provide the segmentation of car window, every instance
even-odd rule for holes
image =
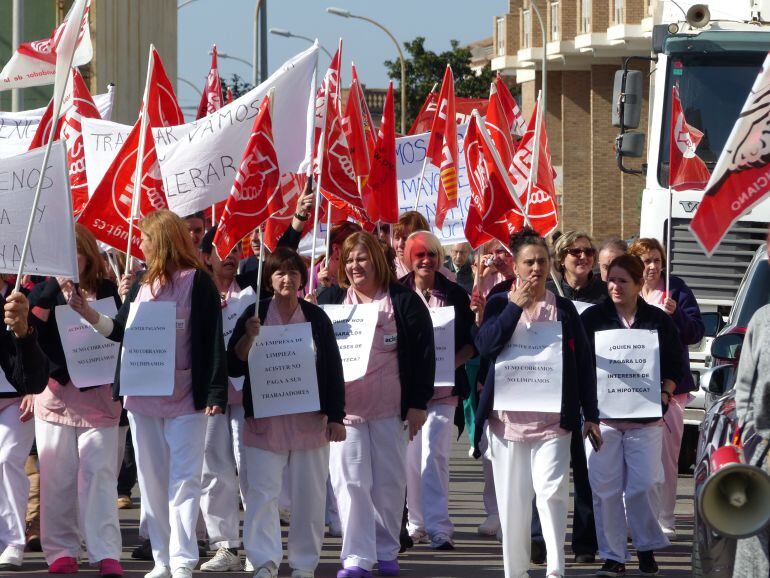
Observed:
[[[746,327],[754,313],[760,308],[766,305],[770,304],[770,267],[767,260],[763,259],[757,266],[747,283],[746,291],[738,312],[738,316],[734,323],[741,327]]]

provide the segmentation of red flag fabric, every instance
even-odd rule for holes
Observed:
[[[396,157],[395,114],[393,91],[393,83],[390,82],[383,110],[383,115],[375,148],[371,172],[368,179],[364,193],[366,212],[372,222],[396,223],[398,219],[398,203],[397,190]]]
[[[430,92],[426,98],[407,135],[411,135],[430,131],[431,129],[437,108],[438,96],[435,92]],[[488,103],[486,99],[478,99],[455,97],[455,106],[456,120],[459,125],[469,121],[473,109],[478,110],[483,117],[487,112],[487,105]]]
[[[369,158],[371,159],[373,155],[375,142],[376,142],[376,135],[370,111],[367,104],[364,92],[357,75],[355,64],[352,64],[351,69],[351,73],[352,79],[355,83],[357,88],[365,134],[369,153]]]
[[[282,191],[279,186],[280,174],[273,138],[269,99],[266,95],[261,104],[259,112],[255,118],[251,134],[242,158],[229,196],[214,237],[213,243],[219,257],[224,259],[243,237],[257,227],[261,226],[273,213],[280,211],[283,207]]]
[[[228,87],[227,92],[227,104],[229,104],[233,102],[233,95],[232,88],[230,87]]]
[[[437,205],[435,219],[437,227],[441,228],[447,212],[457,206],[458,188],[457,170],[458,166],[458,151],[455,112],[454,81],[451,68],[447,65],[438,100],[438,108],[434,120],[426,153],[433,164],[439,167],[440,173],[440,180],[437,198]]]
[[[495,81],[495,86],[502,104],[508,122],[508,126],[511,133],[519,139],[525,134],[527,125],[516,101],[505,83],[498,72]]]
[[[324,116],[327,103],[326,98],[327,91],[330,95],[330,99],[339,104],[339,90],[341,74],[340,68],[341,64],[341,57],[342,41],[340,38],[338,49],[333,58],[321,84],[316,94],[315,105],[314,136],[313,158],[314,160],[313,171],[316,177],[319,173],[318,161],[319,157],[319,142],[324,129]]]
[[[515,149],[515,147],[503,106],[496,88],[495,84],[491,84],[485,126],[489,133],[496,149],[499,153],[502,164],[506,168],[510,166]]]
[[[49,135],[53,124],[53,99],[51,99],[43,113],[28,150],[32,150],[41,146],[47,144]],[[61,117],[56,126],[53,136],[54,141],[60,139],[61,123]]]
[[[283,208],[269,217],[265,223],[263,238],[265,246],[271,251],[275,250],[280,239],[292,222],[296,207],[297,200],[304,190],[307,180],[307,176],[303,174],[286,173],[280,176],[279,187],[281,191]],[[304,234],[312,230],[313,223],[310,219],[305,223]]]
[[[166,73],[157,50],[153,49],[152,53],[153,63],[151,71],[150,92],[146,106],[151,127],[163,127],[180,125],[185,123],[184,116],[178,102],[173,86]]]
[[[528,214],[531,225],[540,235],[545,236],[554,231],[558,224],[558,211],[555,194],[554,175],[545,127],[544,118],[540,123],[540,132],[539,149],[536,161],[536,173],[528,201],[529,185],[529,177],[532,167],[535,143],[535,127],[537,123],[538,106],[535,106],[526,132],[519,144],[509,169],[509,176],[523,208],[528,206]],[[511,217],[514,228],[518,229],[525,225],[525,220],[519,209],[514,209]]]
[[[468,178],[471,190],[471,198],[465,228],[465,236],[474,249],[492,239],[497,239],[507,245],[511,235],[515,230],[509,219],[514,207],[514,202],[505,180],[505,166],[496,159],[482,133],[484,127],[479,124],[476,116],[472,116],[464,141],[464,149]]]
[[[710,174],[706,165],[696,154],[696,150],[704,134],[688,124],[685,118],[677,87],[675,85],[672,89],[672,103],[669,148],[669,187],[674,190],[679,191],[690,189],[696,189],[703,190],[710,179]]]
[[[712,254],[734,222],[767,196],[770,191],[770,147],[766,138],[770,130],[770,117],[766,114],[770,104],[770,92],[766,89],[770,82],[770,57],[769,53],[719,157],[701,201],[690,224],[690,229],[708,254]]]
[[[218,71],[217,56],[217,48],[215,43],[212,48],[212,56],[211,67],[202,94],[197,113],[196,119],[200,119],[218,110],[222,107],[222,89],[220,76]]]
[[[355,174],[358,178],[362,178],[370,174],[370,158],[360,103],[359,93],[360,89],[356,79],[352,79],[344,116],[342,120],[342,125],[348,144]]]

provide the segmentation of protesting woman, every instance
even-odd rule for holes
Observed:
[[[38,344],[34,328],[28,324],[29,303],[21,292],[10,292],[7,298],[0,296],[4,314],[3,325],[10,329],[0,328],[0,450],[0,485],[6,490],[0,494],[0,511],[4,512],[0,522],[0,572],[21,570],[25,545],[25,518],[29,489],[29,481],[25,471],[25,464],[34,440],[35,432],[32,417],[33,394],[40,393],[48,382],[48,361]]]
[[[488,442],[488,455],[492,461],[502,530],[505,578],[526,576],[530,561],[530,531],[533,496],[540,515],[547,552],[547,576],[563,576],[565,567],[564,541],[566,536],[570,446],[570,432],[581,427],[581,409],[586,421],[583,432],[600,438],[594,369],[587,340],[575,307],[571,302],[546,290],[546,282],[551,266],[548,248],[543,238],[529,228],[511,236],[511,249],[516,280],[508,293],[493,295],[486,304],[483,321],[476,338],[476,346],[480,354],[490,363],[478,409],[476,444],[484,432]],[[532,361],[522,355],[530,350],[528,343],[536,339],[542,340],[546,358],[537,365],[547,364],[552,370],[543,385],[541,372],[527,380],[516,367],[517,363],[531,365]],[[534,397],[533,388],[536,384],[540,393]],[[527,410],[517,411],[527,401]],[[543,405],[553,409],[543,412]]]
[[[282,558],[281,530],[277,503],[282,487],[284,468],[287,468],[292,510],[288,541],[288,560],[292,570],[292,578],[312,578],[320,559],[324,532],[324,519],[329,458],[329,442],[342,442],[345,438],[345,390],[342,364],[331,321],[319,307],[296,297],[307,280],[307,270],[301,257],[291,249],[280,247],[266,258],[263,274],[274,296],[247,308],[238,320],[228,346],[228,366],[231,377],[244,377],[244,405],[246,414],[245,457],[248,471],[257,473],[250,476],[245,503],[244,543],[248,558],[257,570],[254,578],[276,578]],[[254,409],[260,402],[252,398],[248,361],[249,353],[262,326],[279,326],[310,323],[315,353],[315,364],[320,410],[254,419]]]
[[[697,301],[691,290],[681,278],[669,274],[669,295],[666,294],[666,282],[664,270],[667,266],[665,249],[658,240],[651,238],[642,238],[634,241],[629,248],[629,253],[640,258],[644,266],[644,284],[640,294],[647,303],[663,309],[671,318],[678,331],[680,344],[681,376],[664,418],[662,456],[665,479],[658,488],[660,504],[658,519],[663,530],[669,539],[676,539],[675,518],[674,513],[677,491],[678,461],[684,429],[684,411],[693,391],[697,389],[690,370],[689,346],[699,343],[703,338],[705,330]]]
[[[440,242],[431,232],[413,232],[405,244],[404,255],[412,271],[401,280],[401,284],[414,291],[428,306],[436,311],[452,308],[454,351],[448,357],[452,372],[452,383],[436,384],[433,397],[428,404],[427,418],[423,428],[407,446],[407,507],[409,512],[408,531],[414,543],[430,541],[432,549],[449,550],[454,549],[453,536],[454,528],[448,513],[449,475],[449,456],[451,451],[453,426],[459,399],[467,398],[469,386],[464,364],[476,354],[471,331],[475,324],[468,295],[462,287],[450,281],[438,271],[444,260]],[[437,360],[437,380],[440,367]],[[435,344],[438,352],[439,342]]]
[[[331,449],[330,470],[343,528],[342,560],[343,568],[337,578],[367,578],[376,563],[380,575],[393,576],[400,572],[396,557],[400,548],[399,538],[406,486],[406,443],[415,437],[425,422],[428,401],[432,398],[435,373],[435,358],[433,330],[430,314],[423,301],[412,291],[395,283],[377,239],[369,233],[359,232],[348,237],[342,247],[338,274],[339,286],[332,286],[320,296],[319,302],[353,304],[376,303],[379,313],[366,373],[363,378],[345,384],[347,439]]]
[[[65,305],[77,290],[71,279],[51,277],[46,282],[37,285],[31,294],[32,320],[38,331],[40,344],[50,361],[50,377],[47,388],[35,398],[35,429],[40,472],[41,518],[41,543],[50,572],[65,574],[78,571],[77,559],[84,539],[91,564],[98,564],[101,575],[120,576],[123,572],[119,562],[122,547],[117,508],[118,427],[122,408],[119,402],[113,399],[110,381],[97,386],[80,389],[72,381],[69,373],[77,368],[69,367],[64,352],[74,347],[70,341],[79,337],[78,332],[61,317],[68,309],[57,316],[56,306]],[[80,294],[88,301],[107,299],[117,309],[121,303],[116,285],[111,281],[93,235],[83,225],[75,225]]]
[[[124,405],[128,411],[137,463],[139,483],[155,565],[147,578],[189,578],[198,561],[195,527],[199,511],[202,468],[207,416],[222,414],[227,402],[227,378],[219,293],[208,274],[203,270],[184,221],[167,209],[148,213],[139,224],[142,238],[140,247],[148,264],[147,272],[138,276],[115,318],[104,316],[92,309],[82,295],[74,293],[69,304],[101,333],[114,341],[122,341],[126,330],[131,306],[150,302],[171,303],[175,311],[174,384],[157,384],[172,390],[170,395],[126,395]],[[112,394],[117,397],[121,390],[120,359]],[[122,386],[129,391],[136,391],[143,384],[127,383]]]
[[[569,299],[575,301],[594,304],[604,302],[607,298],[607,286],[593,271],[596,260],[596,251],[591,238],[588,234],[577,231],[570,231],[561,235],[554,244],[554,250],[557,269],[561,275],[560,284],[564,296]],[[546,285],[553,293],[558,292],[551,279]]]
[[[592,487],[599,552],[605,562],[597,576],[624,576],[626,562],[630,559],[627,546],[627,524],[637,552],[640,572],[644,575],[655,575],[658,570],[653,551],[668,546],[669,542],[657,522],[655,487],[663,473],[660,460],[663,419],[655,417],[629,417],[626,412],[633,413],[640,400],[635,397],[619,410],[613,405],[613,415],[624,415],[618,419],[603,418],[600,424],[603,444],[598,452],[589,443],[585,444],[588,460],[589,481]],[[651,384],[659,390],[663,414],[682,375],[681,348],[673,323],[668,316],[639,297],[643,284],[644,266],[635,255],[623,255],[613,260],[608,270],[609,300],[585,311],[581,318],[596,358],[606,359],[610,354],[598,350],[598,338],[604,331],[633,329],[656,333],[658,362],[660,369],[660,383]],[[600,409],[606,416],[610,407],[600,404]],[[619,339],[613,334],[610,339],[617,344]],[[655,406],[659,402],[655,393]],[[618,363],[611,367],[622,368]]]

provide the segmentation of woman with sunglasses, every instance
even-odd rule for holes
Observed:
[[[449,517],[448,506],[449,480],[449,459],[452,441],[452,428],[459,400],[468,396],[469,386],[464,364],[476,354],[471,331],[475,323],[468,296],[464,289],[438,272],[443,262],[443,250],[439,240],[431,232],[421,231],[411,234],[405,243],[404,256],[412,271],[399,281],[419,296],[429,308],[453,307],[454,313],[454,387],[436,387],[428,407],[425,425],[409,444],[407,451],[407,487],[408,531],[414,543],[429,542],[434,550],[454,550],[453,535],[454,527]]]
[[[579,231],[569,231],[559,237],[554,246],[557,271],[561,274],[560,286],[565,297],[573,301],[595,304],[603,302],[607,299],[607,287],[600,277],[593,272],[597,252],[589,235]],[[553,281],[549,280],[548,284],[549,290],[556,292],[557,290]]]

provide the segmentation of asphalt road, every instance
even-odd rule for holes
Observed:
[[[467,457],[467,443],[457,443],[454,448],[451,464],[450,513],[455,526],[456,550],[449,552],[433,552],[427,544],[416,547],[400,557],[401,576],[419,578],[499,578],[503,577],[501,545],[493,538],[479,537],[475,530],[483,518],[483,509],[481,499],[482,475],[480,462]],[[692,511],[693,477],[679,477],[677,515],[678,539],[666,550],[658,553],[657,558],[661,568],[661,576],[692,576],[690,562],[693,518]],[[153,563],[135,561],[130,558],[131,551],[138,542],[138,508],[120,511],[124,547],[121,561],[128,577],[140,578],[151,569]],[[339,567],[340,539],[326,537],[321,563],[316,572],[316,578],[334,578]],[[31,553],[26,555],[24,570],[16,574],[31,576],[48,576],[42,554]],[[573,577],[593,576],[601,564],[575,565],[568,545],[567,550],[567,575]],[[195,576],[247,576],[247,573],[204,573],[196,571]],[[545,566],[533,566],[530,570],[530,577],[541,577],[545,575]],[[98,575],[97,570],[83,563],[79,575]],[[639,575],[635,563],[627,565],[627,576]],[[290,576],[290,569],[285,563],[281,568],[280,576]]]

